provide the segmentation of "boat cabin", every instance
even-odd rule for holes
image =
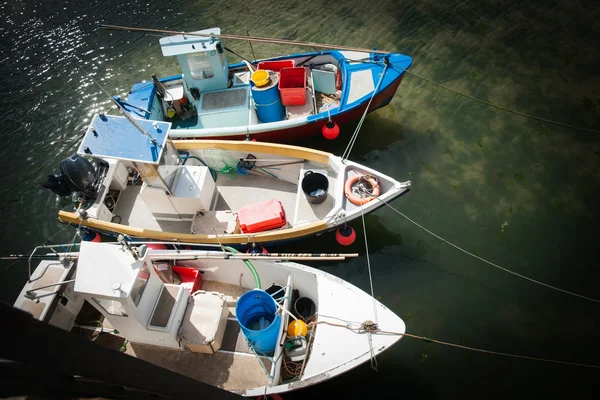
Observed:
[[[140,200],[155,218],[162,221],[192,221],[196,213],[209,210],[216,192],[215,183],[208,167],[201,165],[184,165],[184,161],[168,136],[171,123],[142,120],[131,121],[124,117],[99,114],[94,117],[76,154],[106,161],[109,166],[98,192],[93,205],[87,211],[89,215],[102,220],[115,222],[115,211],[122,196],[135,196],[132,201]],[[139,180],[143,182],[136,192],[125,191],[130,180]]]
[[[191,351],[211,354],[220,349],[228,314],[224,296],[217,293],[192,293],[187,285],[165,283],[158,274],[158,269],[149,259],[147,248],[143,247],[137,251],[125,244],[121,246],[83,242],[79,257],[75,291],[81,295],[101,313],[120,332],[131,342],[177,349],[187,349]],[[196,276],[200,272],[194,269]]]

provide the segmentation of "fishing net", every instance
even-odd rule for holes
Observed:
[[[236,167],[239,161],[233,155],[226,151],[221,149],[215,148],[210,148],[198,151],[201,153],[200,156],[204,161],[208,167],[214,170],[225,174],[236,175]]]

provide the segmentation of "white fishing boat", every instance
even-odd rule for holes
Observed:
[[[76,154],[60,162],[60,174],[52,174],[41,184],[61,196],[75,196],[73,211],[61,210],[59,214],[60,221],[104,233],[148,240],[237,245],[270,244],[302,238],[338,229],[345,236],[347,223],[373,211],[407,192],[411,181],[402,182],[373,169],[323,151],[293,146],[249,141],[171,140],[169,136],[171,126],[169,122],[135,120],[131,117],[100,115],[94,116]]]
[[[125,242],[117,243],[81,242],[79,252],[48,254],[55,259],[42,261],[30,277],[14,306],[31,313],[37,318],[68,330],[82,328],[75,325],[76,315],[91,305],[101,314],[102,327],[87,327],[115,340],[109,341],[130,355],[220,388],[246,396],[281,393],[310,386],[335,377],[375,357],[398,341],[405,331],[405,323],[384,305],[353,285],[328,273],[293,262],[275,262],[264,256],[241,255],[224,248],[220,251],[195,249],[162,250],[150,249],[148,244]],[[382,334],[379,330],[396,334]]]

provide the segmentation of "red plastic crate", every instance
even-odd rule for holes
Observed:
[[[257,69],[262,70],[271,70],[277,72],[278,72],[283,68],[291,68],[295,67],[295,61],[293,60],[280,60],[276,61],[267,61],[259,62],[257,68]]]
[[[265,231],[278,228],[284,226],[286,223],[286,218],[284,209],[280,201],[272,199],[243,207],[238,213],[238,219],[240,226],[241,233],[252,233]]]
[[[281,97],[282,104],[285,106],[304,105],[306,102],[306,71],[304,67],[296,67],[292,68],[282,68],[280,71],[280,80],[278,85]]]
[[[173,266],[173,272],[177,274],[182,280],[181,286],[183,286],[189,290],[192,294],[197,291],[201,289],[202,283],[202,275],[200,271],[195,268],[185,267]]]

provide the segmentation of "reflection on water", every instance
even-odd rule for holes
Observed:
[[[110,95],[125,96],[132,83],[178,72],[175,58],[162,58],[156,36],[96,29],[99,22],[174,30],[194,30],[220,26],[225,33],[245,34],[385,49],[406,53],[414,58],[413,70],[442,84],[493,103],[570,124],[599,130],[600,97],[597,71],[599,12],[591,1],[547,1],[539,4],[505,0],[380,3],[293,0],[264,9],[264,2],[201,2],[163,3],[97,1],[54,4],[5,2],[0,5],[1,115],[1,188],[9,188],[59,151],[84,130],[93,114],[110,108]],[[565,289],[597,297],[598,270],[592,254],[597,242],[600,152],[600,136],[527,119],[474,102],[408,75],[390,105],[367,117],[350,157],[401,181],[412,180],[412,190],[392,205],[443,237],[502,266]],[[523,281],[455,251],[384,207],[365,218],[375,296],[406,320],[408,332],[488,349],[588,363],[598,360],[591,338],[599,331],[596,305]],[[453,397],[484,382],[499,396],[521,391],[558,393],[567,378],[571,389],[588,382],[591,376],[586,370],[473,353],[406,338],[379,359],[381,369],[376,373],[365,366],[329,383],[284,397],[297,399],[316,394],[363,398],[384,389],[427,397]],[[62,228],[55,214],[64,204],[36,183],[56,166],[60,157],[22,185],[0,198],[3,227],[2,254],[26,253]],[[358,251],[362,256],[344,263],[311,263],[369,291],[362,225],[356,222],[357,241],[347,249],[337,245],[333,234],[290,244],[285,251]],[[26,278],[24,264],[17,264],[2,273],[2,299],[12,301]],[[349,124],[335,142],[316,138],[299,143],[341,154],[357,124]],[[311,50],[255,43],[257,57]],[[247,42],[228,42],[226,46],[248,58],[252,55]],[[53,242],[70,241],[74,230],[62,231]]]

